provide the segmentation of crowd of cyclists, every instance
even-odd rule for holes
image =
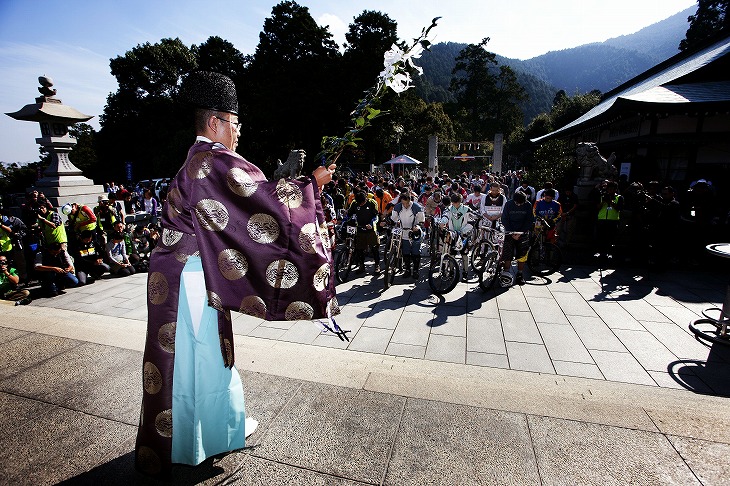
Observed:
[[[603,265],[615,262],[617,255],[626,260],[633,258],[662,269],[676,262],[680,224],[695,229],[696,236],[685,239],[698,253],[710,237],[707,227],[727,228],[728,218],[714,201],[712,182],[703,179],[693,182],[686,194],[686,205],[680,205],[674,187],[653,181],[644,185],[637,182],[629,184],[626,179],[599,181],[580,201],[571,184],[557,189],[552,182],[546,182],[538,189],[532,186],[526,172],[516,171],[499,175],[482,173],[463,173],[453,177],[443,173],[435,177],[395,177],[391,174],[361,174],[350,177],[336,176],[323,191],[323,203],[338,224],[353,224],[359,228],[354,238],[356,273],[364,274],[368,255],[372,258],[372,274],[377,277],[385,270],[381,265],[381,243],[388,240],[390,228],[396,226],[403,230],[399,234],[403,261],[400,273],[403,278],[420,279],[421,259],[435,249],[428,243],[432,232],[442,238],[456,238],[452,247],[458,254],[461,264],[461,280],[468,281],[473,264],[470,260],[474,243],[483,227],[501,232],[499,253],[500,281],[504,286],[525,283],[524,269],[528,252],[539,234],[553,248],[572,248],[577,242]],[[579,209],[581,228],[577,227]]]

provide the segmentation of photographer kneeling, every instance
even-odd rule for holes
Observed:
[[[15,301],[16,305],[25,305],[31,302],[29,295],[29,291],[24,289],[18,289],[18,286],[20,279],[16,272],[15,268],[11,267],[6,256],[0,256],[0,297],[4,300]]]

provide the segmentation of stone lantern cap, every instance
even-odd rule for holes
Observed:
[[[9,116],[17,120],[38,122],[47,121],[72,125],[79,122],[83,122],[87,121],[93,117],[82,113],[74,108],[67,105],[63,105],[60,99],[55,98],[56,90],[52,89],[53,83],[52,79],[46,76],[42,76],[38,78],[41,85],[38,89],[42,95],[36,99],[36,103],[26,105],[19,111],[12,113],[5,113]]]

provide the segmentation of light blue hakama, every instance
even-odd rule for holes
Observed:
[[[243,387],[237,370],[224,367],[221,352],[218,330],[218,311],[208,306],[201,258],[192,255],[186,263],[181,276],[175,344],[172,411],[173,432],[172,437],[172,462],[193,465],[197,465],[209,457],[225,452],[243,448],[245,444],[245,413]]]

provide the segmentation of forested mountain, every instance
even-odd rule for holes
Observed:
[[[570,95],[598,90],[604,93],[662,61],[678,53],[678,45],[684,37],[688,27],[687,18],[695,12],[698,7],[694,6],[669,18],[647,27],[633,34],[616,37],[600,43],[594,43],[559,51],[553,51],[524,61],[497,56],[499,63],[508,65],[517,73],[518,79],[529,95],[529,100],[522,105],[526,122],[532,119],[535,115],[549,110],[557,91],[563,90]],[[448,89],[454,64],[454,59],[467,44],[449,43],[434,44],[429,52],[424,53],[419,63],[424,67],[425,74],[418,87],[420,94],[428,101],[454,101]]]

